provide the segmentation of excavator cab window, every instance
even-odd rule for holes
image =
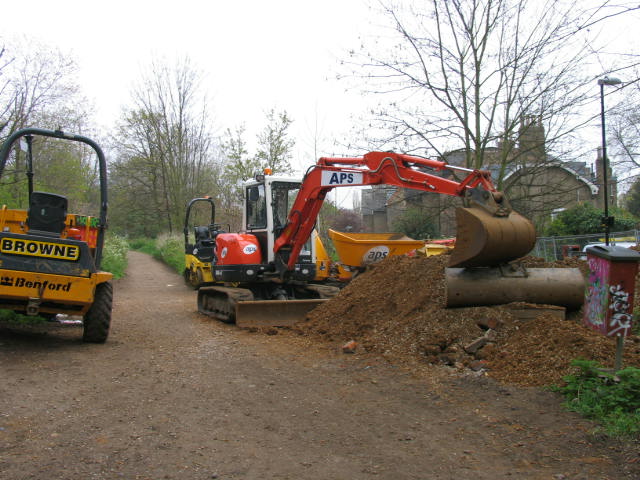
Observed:
[[[247,188],[247,203],[246,207],[247,229],[249,230],[254,229],[267,228],[267,223],[265,189],[264,184],[261,184],[253,186]]]
[[[274,182],[271,188],[272,194],[271,203],[273,215],[274,228],[277,229],[285,226],[286,225],[289,212],[296,198],[301,185],[296,182]]]

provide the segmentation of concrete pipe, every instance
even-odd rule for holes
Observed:
[[[575,268],[528,268],[522,271],[513,272],[498,268],[447,268],[445,272],[447,293],[447,307],[485,306],[506,304],[514,302],[521,302],[561,306],[571,310],[580,308],[584,300],[585,280],[579,269]]]

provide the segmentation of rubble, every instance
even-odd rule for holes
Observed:
[[[446,309],[444,274],[447,255],[428,257],[394,256],[374,265],[347,285],[338,296],[309,313],[306,320],[291,328],[298,333],[341,345],[356,341],[360,351],[380,354],[397,363],[432,363],[486,371],[487,375],[506,383],[535,386],[561,383],[562,377],[572,371],[571,360],[578,358],[593,359],[608,367],[613,365],[616,342],[581,326],[581,311],[566,312],[551,306],[515,305]],[[532,257],[523,259],[525,265],[538,267],[579,268],[586,274],[586,264],[578,259],[550,263]],[[624,364],[640,367],[640,338],[630,337],[625,341]],[[539,315],[530,314],[539,307]],[[527,315],[519,315],[517,311],[526,311]]]
[[[342,345],[341,349],[343,353],[350,354],[352,354],[356,352],[357,344],[358,343],[352,340]]]

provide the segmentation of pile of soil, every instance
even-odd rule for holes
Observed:
[[[482,371],[502,382],[526,386],[538,386],[562,383],[562,377],[574,371],[570,364],[573,359],[584,358],[598,361],[602,366],[613,367],[616,341],[589,330],[581,324],[581,311],[569,312],[564,321],[549,313],[549,309],[541,309],[541,314],[530,320],[519,320],[512,313],[515,305],[447,309],[444,272],[447,261],[446,255],[428,257],[392,256],[374,265],[365,273],[358,276],[334,298],[312,311],[305,321],[293,327],[297,333],[340,345],[354,340],[359,351],[381,354],[393,362],[443,364],[456,368]],[[539,258],[527,258],[522,262],[529,267],[576,267],[586,274],[587,263],[576,258],[550,264]],[[625,339],[624,365],[640,367],[640,338],[636,336]]]

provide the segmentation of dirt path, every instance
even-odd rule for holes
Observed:
[[[547,392],[501,386],[479,376],[455,377],[438,367],[420,379],[373,356],[339,354],[325,345],[314,346],[289,336],[254,334],[201,317],[195,310],[195,293],[183,286],[182,278],[143,254],[131,252],[128,277],[115,283],[115,304],[110,338],[105,345],[82,345],[77,328],[40,335],[0,331],[0,479],[160,479],[470,479],[640,479],[637,448],[589,435],[593,425],[561,410],[559,397]]]

